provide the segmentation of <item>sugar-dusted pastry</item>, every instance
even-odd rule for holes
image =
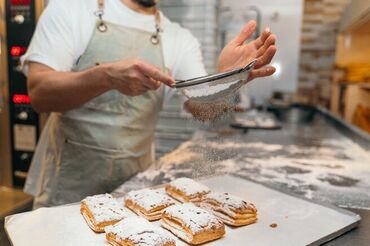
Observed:
[[[99,194],[101,195],[89,196],[81,201],[80,211],[90,228],[96,232],[104,232],[104,228],[109,225],[112,225],[127,217],[133,216],[124,206],[109,194]]]
[[[186,242],[191,244],[196,245],[200,244],[220,238],[225,234],[225,227],[222,221],[220,220],[210,212],[198,207],[191,203],[185,203],[183,204],[174,205],[164,210],[161,221],[162,226],[172,232],[172,233]]]
[[[155,226],[145,219],[140,217],[129,217],[119,222],[115,225],[106,227],[106,238],[109,243],[114,246],[172,246],[176,245],[173,236],[165,230],[158,226]]]
[[[132,210],[137,214],[145,218],[150,221],[156,220],[160,219],[163,209],[175,204],[175,201],[163,192],[150,189],[141,189],[143,190],[132,191],[128,193],[125,197],[124,201],[126,206]]]
[[[210,189],[206,186],[195,181],[191,179],[187,178],[183,177],[185,178],[179,178],[173,181],[166,185],[165,189],[168,194],[174,198],[182,202],[200,202],[203,196],[209,193]]]
[[[246,202],[242,198],[226,193],[215,192],[211,192],[204,197],[200,204],[201,207],[211,211],[218,217],[226,224],[233,226],[241,226],[246,225],[257,222],[257,210],[255,206],[251,203]]]

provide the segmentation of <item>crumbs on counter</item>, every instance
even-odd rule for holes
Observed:
[[[271,228],[276,228],[278,225],[275,223],[273,223],[269,225]]]

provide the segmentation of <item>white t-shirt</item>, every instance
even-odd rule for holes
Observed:
[[[70,71],[87,46],[96,24],[97,16],[93,13],[98,11],[97,0],[51,0],[41,16],[27,52],[22,58],[23,66],[23,70],[27,75],[27,61],[32,61],[44,64],[58,71]],[[203,62],[199,43],[191,33],[177,24],[172,22],[161,13],[161,26],[163,30],[161,38],[165,65],[171,72],[172,76],[176,79],[188,79],[193,77],[202,76],[206,74]],[[153,15],[143,15],[132,10],[123,4],[121,0],[105,0],[104,20],[117,24],[149,31],[154,33],[155,29],[155,21]]]

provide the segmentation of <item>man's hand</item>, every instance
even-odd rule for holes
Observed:
[[[126,95],[133,96],[137,96],[142,94],[149,90],[155,90],[159,88],[162,83],[171,86],[175,83],[174,79],[170,76],[164,73],[157,68],[141,60],[134,59],[132,60],[126,60],[108,64],[101,65],[106,68],[107,79],[111,84],[112,88],[117,90]]]
[[[243,28],[240,33],[227,44],[223,49],[219,57],[218,71],[222,72],[238,68],[241,68],[245,66],[254,59],[258,59],[253,70],[250,74],[248,81],[258,77],[263,77],[272,75],[275,71],[274,67],[265,65],[270,63],[276,52],[276,45],[275,47],[276,36],[272,34],[269,29],[265,29],[259,38],[246,44],[243,43],[254,33],[256,26],[256,21],[249,21]]]

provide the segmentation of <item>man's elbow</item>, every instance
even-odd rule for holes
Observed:
[[[33,109],[35,111],[38,113],[42,113],[47,112],[45,105],[42,101],[42,97],[40,94],[40,90],[38,87],[37,83],[36,83],[34,78],[28,78],[27,83],[28,90],[28,94],[30,98],[30,102]]]

